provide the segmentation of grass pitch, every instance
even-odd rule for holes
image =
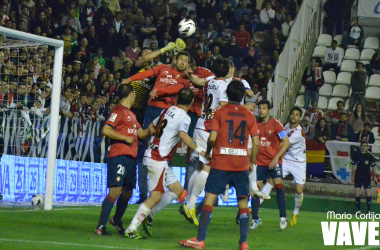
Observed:
[[[118,235],[116,229],[107,224],[108,230],[112,235],[111,237],[103,236],[94,236],[93,233],[98,221],[101,207],[63,207],[48,211],[20,208],[4,209],[0,208],[0,249],[87,249],[163,250],[170,249],[181,249],[178,243],[178,239],[187,239],[197,234],[197,228],[185,221],[178,211],[179,205],[171,205],[156,216],[153,226],[153,236],[145,240],[131,240]],[[321,221],[326,221],[326,212],[319,212],[301,211],[299,216],[298,223],[295,227],[290,227],[289,222],[292,212],[288,210],[288,228],[284,230],[279,229],[279,213],[277,209],[262,208],[259,213],[263,223],[257,230],[249,230],[248,242],[251,249],[324,249],[321,225]],[[225,249],[231,250],[238,249],[239,225],[235,225],[235,219],[238,208],[234,207],[216,207],[208,231],[206,242],[206,249],[214,250]],[[123,219],[124,227],[128,225],[137,210],[138,205],[130,205]],[[357,247],[341,246],[334,246],[329,249],[362,249]],[[288,208],[293,206],[292,197],[288,197]],[[274,200],[267,202],[270,206],[275,205],[275,196]],[[307,205],[308,198],[305,197],[305,209],[312,204]],[[323,199],[313,199],[316,203]],[[345,201],[329,201],[337,203]],[[141,227],[141,234],[145,235]],[[371,249],[369,246],[363,249]],[[111,215],[115,212],[113,208]]]

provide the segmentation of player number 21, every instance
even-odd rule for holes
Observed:
[[[228,138],[229,143],[233,143],[233,139],[239,139],[241,145],[244,144],[245,138],[246,140],[245,134],[246,124],[246,120],[242,121],[235,131],[234,130],[234,120],[228,120],[226,121],[229,125],[229,134]]]

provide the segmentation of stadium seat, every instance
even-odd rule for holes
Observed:
[[[366,49],[372,49],[377,50],[379,47],[379,39],[375,37],[369,37],[365,39],[365,42],[363,48]]]
[[[370,64],[370,61],[359,61],[365,65]]]
[[[304,94],[305,92],[305,86],[303,85],[301,85],[301,90],[300,88],[299,94]]]
[[[330,47],[332,42],[332,38],[331,35],[327,34],[322,34],[318,37],[317,46],[323,46]]]
[[[305,106],[304,95],[299,95],[296,100],[295,106],[302,107],[304,107]]]
[[[366,91],[366,93],[365,98],[376,99],[380,99],[380,88],[378,87],[368,87]]]
[[[358,49],[354,48],[350,48],[346,50],[345,53],[344,59],[349,60],[359,60],[360,56],[360,51]]]
[[[336,83],[336,75],[334,71],[324,71],[323,74],[325,82],[325,83],[334,84]]]
[[[337,102],[340,101],[345,101],[342,98],[334,97],[330,99],[328,105],[327,109],[330,110],[336,110],[337,108]]]
[[[345,110],[346,112],[349,108],[349,99],[347,99],[345,103],[344,111]]]
[[[360,56],[360,60],[369,61],[370,61],[375,53],[376,53],[375,50],[371,49],[363,49]]]
[[[305,115],[306,111],[304,108],[301,108],[302,112],[302,116],[301,119],[303,119]]]
[[[322,98],[320,95],[318,103],[318,109],[319,109],[323,110],[327,108],[327,104],[328,104],[327,98],[322,96]]]
[[[345,85],[336,85],[334,88],[332,93],[331,96],[338,97],[347,97],[348,95],[348,87]]]
[[[380,127],[374,127],[373,129],[372,127],[372,132],[374,135],[374,137],[377,143],[376,144],[380,143],[380,137],[378,132],[379,128]]]
[[[333,40],[336,40],[338,42],[338,46],[340,46],[341,45],[343,36],[341,35],[336,35]]]
[[[347,72],[341,72],[340,74],[339,72],[336,82],[337,84],[341,84],[350,85],[351,83],[351,75],[352,77],[351,73]]]
[[[342,57],[343,59],[345,55],[345,50],[343,48],[339,47],[336,48],[341,51]]]
[[[356,64],[355,61],[351,60],[344,60],[342,63],[341,67],[341,71],[346,72],[354,72],[356,68]]]
[[[369,84],[371,86],[376,86],[380,87],[380,74],[374,74],[370,77]]]
[[[325,56],[325,52],[327,49],[327,47],[323,46],[317,46],[314,48],[313,57],[319,57],[323,58]]]
[[[333,91],[331,90],[333,90],[331,85],[330,84],[326,84],[326,83],[320,88],[319,93],[319,95],[324,96],[331,96],[331,95]]]

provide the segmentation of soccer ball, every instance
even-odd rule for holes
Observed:
[[[183,35],[181,36],[189,37],[195,33],[196,29],[195,22],[190,19],[183,19],[183,20],[179,22],[178,27],[179,34]]]
[[[34,194],[32,197],[31,202],[32,206],[37,207],[35,208],[39,207],[42,207],[44,203],[44,196],[41,194]]]

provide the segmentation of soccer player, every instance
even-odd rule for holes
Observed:
[[[232,81],[227,88],[228,104],[216,109],[211,122],[210,135],[207,145],[206,155],[210,156],[211,149],[213,149],[213,155],[210,163],[211,169],[205,188],[206,194],[201,214],[197,237],[187,240],[179,240],[181,246],[199,249],[204,249],[207,229],[212,217],[213,205],[219,194],[223,193],[226,185],[228,184],[234,187],[237,193],[240,218],[240,232],[239,249],[248,249],[247,239],[249,227],[249,216],[250,212],[247,205],[248,201],[247,197],[249,193],[249,170],[252,168],[259,149],[259,141],[256,120],[253,114],[239,103],[244,97],[244,85],[239,81]],[[248,155],[248,137],[252,137],[253,145],[250,159]]]
[[[190,122],[190,117],[186,114],[193,102],[194,94],[190,88],[184,88],[179,91],[177,105],[164,110],[152,123],[156,127],[149,147],[145,152],[143,162],[148,168],[149,172],[149,184],[150,196],[141,204],[130,225],[125,231],[125,236],[132,239],[142,239],[137,230],[140,224],[144,222],[144,228],[148,235],[151,235],[151,225],[155,214],[164,208],[174,200],[181,196],[184,190],[177,178],[168,165],[168,161],[172,160],[177,144],[181,140],[190,148],[205,156],[205,152],[193,142],[187,133]],[[171,190],[165,193],[167,187]]]
[[[363,186],[365,190],[366,195],[367,209],[367,213],[370,213],[371,201],[371,168],[372,170],[372,174],[374,177],[374,181],[377,187],[377,178],[375,174],[376,160],[371,154],[367,152],[368,148],[368,143],[362,140],[360,147],[360,152],[351,155],[351,161],[353,174],[352,179],[355,185],[356,195],[355,199],[358,212],[360,214],[360,197],[361,187]]]
[[[277,120],[269,115],[270,111],[270,102],[267,100],[263,100],[259,102],[259,116],[258,125],[260,144],[259,152],[255,163],[257,166],[257,185],[261,188],[263,181],[266,181],[268,177],[271,177],[274,181],[276,192],[276,199],[280,212],[280,228],[283,229],[287,228],[286,205],[285,195],[282,184],[282,160],[280,157],[286,152],[290,145],[290,143],[287,135],[283,128],[282,124]],[[256,229],[258,225],[263,224],[259,217],[260,198],[251,199],[252,219],[250,227],[252,229]]]
[[[297,222],[297,217],[301,206],[303,201],[303,189],[305,184],[306,174],[306,143],[305,136],[303,132],[302,128],[299,124],[302,118],[302,110],[298,107],[293,107],[291,111],[289,122],[285,125],[284,129],[288,137],[290,142],[290,146],[286,152],[283,158],[282,170],[283,172],[283,178],[290,174],[292,175],[296,184],[295,203],[295,207],[293,211],[292,219],[290,221],[290,226],[295,226]]]
[[[149,136],[151,127],[149,127],[145,130],[142,129],[135,116],[130,110],[135,100],[135,95],[133,91],[133,87],[129,85],[122,85],[117,89],[120,102],[112,111],[102,131],[103,135],[110,138],[110,148],[107,161],[107,186],[109,189],[109,193],[103,202],[102,209],[99,222],[94,234],[97,235],[110,235],[105,228],[113,206],[117,198],[117,207],[114,217],[110,219],[110,224],[118,230],[119,234],[123,235],[124,230],[121,219],[127,208],[132,192],[136,185],[136,167],[135,158],[137,154],[137,148],[138,138],[143,139]]]

